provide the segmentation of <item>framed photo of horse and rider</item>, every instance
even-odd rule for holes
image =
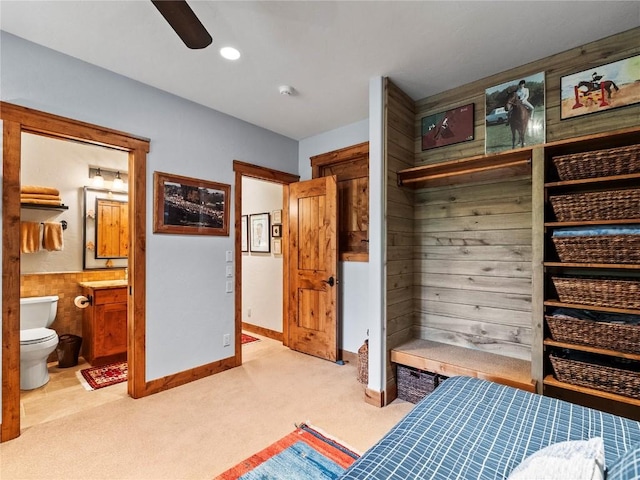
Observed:
[[[541,72],[492,87],[485,91],[486,109],[486,118],[485,153],[493,153],[533,145],[545,143],[545,73]],[[564,120],[625,106],[640,103],[640,55],[632,57],[561,77],[560,82],[560,119]]]

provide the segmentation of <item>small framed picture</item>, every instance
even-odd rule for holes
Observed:
[[[269,220],[269,213],[263,213],[259,214],[254,214],[250,215],[250,230],[251,234],[250,243],[250,248],[251,252],[259,252],[266,253],[270,252],[270,242],[269,233],[270,229]]]
[[[273,210],[271,213],[271,219],[274,224],[281,224],[282,222],[282,210]]]
[[[242,215],[241,218],[241,251],[244,252],[248,252],[248,216],[246,215]]]
[[[281,237],[282,235],[282,225],[280,224],[273,224],[271,228],[272,234],[271,232],[272,237],[277,238]]]
[[[274,255],[281,255],[282,253],[282,239],[278,238],[274,238],[273,241],[273,251]]]
[[[422,151],[442,146],[473,140],[474,136],[474,103],[431,115],[422,118],[421,122],[422,144]]]

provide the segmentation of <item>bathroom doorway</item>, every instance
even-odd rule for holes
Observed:
[[[128,253],[127,349],[129,371],[127,385],[127,395],[137,398],[153,393],[145,379],[145,292],[146,184],[146,157],[149,150],[149,140],[101,127],[29,109],[0,101],[0,115],[3,127],[3,192],[2,227],[3,243],[2,274],[3,278],[2,291],[2,423],[0,433],[0,441],[5,442],[20,435],[20,345],[19,326],[20,270],[20,175],[22,156],[22,134],[26,133],[67,140],[119,150],[127,155],[130,184],[128,213],[130,234]]]
[[[57,248],[52,250],[39,246],[34,250],[21,243],[20,274],[20,298],[53,295],[58,297],[54,321],[48,328],[58,334],[58,345],[44,351],[42,366],[47,366],[48,380],[37,376],[38,383],[27,386],[29,378],[22,369],[20,401],[21,430],[44,422],[59,418],[127,396],[126,384],[89,393],[90,387],[80,372],[84,369],[98,367],[126,360],[128,235],[128,152],[100,146],[23,132],[21,142],[21,191],[36,191],[40,187],[58,192],[58,200],[42,200],[43,194],[21,196],[21,226],[63,225]],[[114,295],[119,292],[119,303],[109,303],[109,310],[98,319],[97,313],[105,310],[93,301],[77,302],[73,299],[85,294],[95,299],[95,293]],[[81,341],[80,349],[74,366],[71,344]],[[58,354],[68,350],[60,363]],[[92,286],[99,286],[100,290],[84,290]],[[117,175],[123,184],[115,181]],[[58,201],[61,205],[49,205]]]

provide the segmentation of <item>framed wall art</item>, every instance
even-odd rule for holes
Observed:
[[[271,213],[271,219],[274,224],[281,224],[282,222],[282,210],[280,209],[278,210],[273,210]]]
[[[248,250],[248,216],[246,215],[242,215],[241,218],[241,251],[243,252],[247,252]]]
[[[565,76],[560,78],[561,104],[561,120],[604,111],[640,102],[640,55],[635,56]]]
[[[282,225],[280,224],[273,224],[271,228],[271,233],[272,237],[277,238],[281,237],[282,235]]]
[[[274,255],[281,255],[282,253],[282,239],[280,238],[274,238],[273,241],[273,251]]]
[[[422,151],[439,147],[467,141],[473,140],[474,136],[474,105],[473,103],[428,116],[422,118],[421,124],[422,144]]]
[[[230,185],[160,172],[154,172],[154,233],[160,233],[229,236],[229,209]]]
[[[515,79],[490,88],[485,91],[485,154],[493,153],[545,143],[545,72],[535,74]]]
[[[263,213],[259,214],[254,214],[250,215],[250,248],[251,252],[259,252],[266,253],[270,252],[270,234],[269,213]]]

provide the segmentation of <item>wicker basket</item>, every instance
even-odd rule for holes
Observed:
[[[397,382],[398,398],[412,403],[416,403],[434,390],[438,385],[439,377],[435,374],[399,364],[397,367]]]
[[[571,180],[600,177],[640,173],[640,145],[629,146],[572,154],[552,157],[561,180]]]
[[[559,300],[564,303],[631,309],[640,309],[640,280],[611,278],[569,277],[551,277],[558,294]]]
[[[592,220],[611,220],[640,218],[640,188],[631,188],[633,189],[614,190],[550,196],[549,198],[558,221],[562,222]]]
[[[558,380],[565,383],[591,388],[626,396],[636,398],[640,395],[640,371],[634,371],[575,360],[561,357],[551,354],[549,357],[553,366],[554,371]]]
[[[553,242],[559,257],[562,262],[590,263],[603,263],[626,264],[640,263],[640,235],[628,234],[621,234],[617,235],[602,235],[582,236],[560,237],[552,237]]]
[[[547,315],[546,318],[552,338],[557,341],[590,346],[630,353],[640,353],[640,325],[629,325],[599,321],[587,320],[565,316],[560,317]]]
[[[357,367],[358,367],[357,379],[359,383],[368,384],[368,340],[365,340],[364,344],[358,349]]]

